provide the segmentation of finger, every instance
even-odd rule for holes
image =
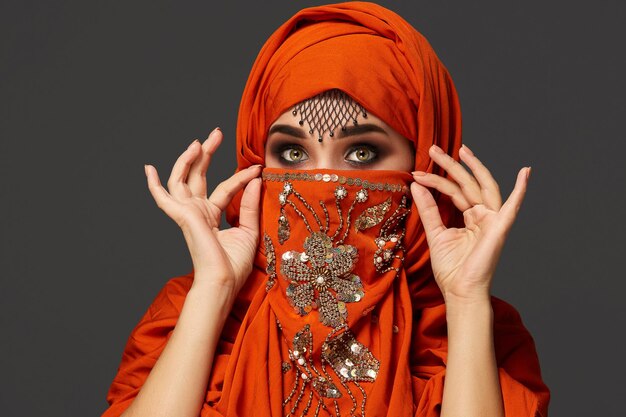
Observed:
[[[196,138],[179,157],[175,163],[170,174],[170,176],[167,183],[168,189],[171,195],[176,198],[191,197],[191,192],[186,183],[189,170],[194,161],[198,158],[199,154],[200,144]]]
[[[450,156],[445,153],[441,148],[433,144],[429,150],[429,154],[432,159],[447,172],[450,177],[459,184],[459,186],[468,202],[472,205],[482,204],[482,199],[479,185],[472,175],[459,163]]]
[[[171,217],[176,214],[173,211],[176,206],[176,203],[172,197],[162,185],[159,178],[156,168],[151,165],[145,165],[144,167],[149,190],[158,207]]]
[[[432,195],[428,189],[416,183],[411,183],[411,192],[419,213],[421,221],[424,227],[429,244],[442,232],[446,230],[441,218],[437,205]]]
[[[223,135],[219,127],[211,132],[201,146],[200,155],[191,166],[187,178],[187,183],[192,194],[192,195],[205,198],[207,196],[206,175],[207,170],[213,155],[221,143],[223,138]]]
[[[490,172],[466,145],[463,145],[459,152],[461,160],[469,167],[473,174],[479,185],[483,203],[487,207],[498,212],[502,206],[501,196],[498,184],[493,177]]]
[[[434,188],[444,194],[448,195],[459,210],[464,211],[472,207],[465,197],[459,186],[455,183],[447,179],[435,174],[426,173],[421,171],[414,171],[413,176],[414,180],[421,185],[428,187]]]
[[[239,218],[239,227],[249,231],[255,236],[258,236],[259,230],[259,215],[260,209],[259,207],[261,191],[261,184],[262,182],[260,178],[254,178],[245,187],[241,202]]]
[[[210,196],[209,198],[209,202],[218,207],[220,211],[224,211],[232,199],[234,195],[246,186],[251,180],[259,175],[261,171],[261,165],[254,165],[238,172],[218,185]]]
[[[503,205],[500,211],[503,217],[507,229],[511,226],[515,219],[523,201],[526,191],[531,168],[527,167],[520,170],[517,176],[516,183],[513,190]]]

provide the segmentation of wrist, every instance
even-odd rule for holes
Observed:
[[[476,283],[468,279],[458,279],[458,282],[448,288],[441,288],[446,305],[473,306],[484,304],[490,304],[491,300],[490,287],[490,280],[486,280],[486,282]]]
[[[195,273],[193,282],[190,291],[203,297],[208,298],[214,303],[221,305],[232,305],[235,299],[237,294],[232,281],[226,280],[215,279],[215,277],[211,277],[210,279],[205,278],[202,273]]]
[[[446,307],[446,315],[448,320],[473,320],[480,317],[484,318],[493,317],[493,311],[490,294],[486,293],[479,295],[477,294],[470,297],[465,296],[461,297],[449,294],[444,296]]]

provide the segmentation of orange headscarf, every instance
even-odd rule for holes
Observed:
[[[340,308],[357,351],[368,351],[377,362],[374,381],[365,381],[350,390],[335,376],[326,376],[344,394],[336,401],[344,416],[367,399],[367,416],[439,416],[447,354],[445,304],[431,273],[427,243],[416,210],[409,210],[402,221],[403,247],[392,247],[394,259],[391,270],[376,272],[377,236],[382,236],[383,217],[403,211],[402,195],[411,180],[409,174],[390,171],[303,171],[264,169],[261,229],[263,233],[253,272],[240,293],[227,320],[215,356],[202,416],[287,415],[292,406],[295,415],[313,415],[319,403],[321,416],[334,409],[333,398],[320,399],[300,375],[306,373],[293,355],[297,340],[312,336],[312,348],[305,358],[319,369],[325,335],[328,342],[330,327],[320,322],[320,311],[293,309],[289,302],[290,283],[281,267],[289,263],[287,253],[307,254],[298,271],[314,265],[302,243],[315,234],[307,227],[292,227],[284,246],[279,237],[280,196],[292,197],[314,228],[317,219],[302,206],[304,200],[318,209],[320,229],[325,222],[319,207],[336,207],[338,187],[344,187],[348,196],[343,214],[361,189],[370,190],[366,204],[354,203],[353,222],[371,213],[374,225],[359,232],[352,231],[341,248],[333,242],[318,256],[347,256],[351,246],[359,250],[359,262],[347,277],[358,276],[365,296]],[[443,174],[427,155],[429,147],[436,143],[456,159],[461,142],[461,116],[457,95],[450,76],[424,37],[395,13],[371,3],[351,2],[303,9],[280,27],[268,40],[256,60],[242,98],[237,128],[238,170],[264,161],[266,134],[271,123],[294,104],[331,88],[341,89],[412,142],[416,147],[415,169]],[[542,381],[533,341],[514,308],[493,296],[495,346],[506,416],[546,416],[550,392]],[[173,330],[194,273],[169,280],[129,339],[119,370],[107,397],[111,405],[103,417],[119,416],[136,395]],[[459,224],[459,214],[445,196],[435,196],[447,225]],[[236,224],[240,200],[236,197],[227,213],[230,224]],[[330,231],[342,227],[337,213],[329,209]],[[313,309],[320,309],[321,298],[317,292]],[[294,198],[293,189],[300,193],[302,200]],[[387,234],[383,249],[392,242]],[[291,220],[297,219],[296,211],[290,211]],[[303,401],[295,400],[302,389]]]

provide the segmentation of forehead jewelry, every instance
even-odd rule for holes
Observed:
[[[299,125],[303,126],[305,121],[308,125],[310,134],[317,132],[319,142],[322,142],[322,137],[324,132],[329,131],[329,136],[334,137],[334,130],[340,126],[343,132],[351,120],[355,126],[358,124],[357,117],[361,114],[363,118],[367,118],[367,113],[365,109],[348,95],[341,90],[337,89],[331,89],[297,103],[291,112],[295,116],[300,114]]]

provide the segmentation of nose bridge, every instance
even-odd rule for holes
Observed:
[[[341,154],[337,143],[333,142],[333,138],[329,137],[324,139],[321,143],[316,140],[314,145],[315,149],[315,156],[313,169],[341,169],[343,160],[343,156]]]

